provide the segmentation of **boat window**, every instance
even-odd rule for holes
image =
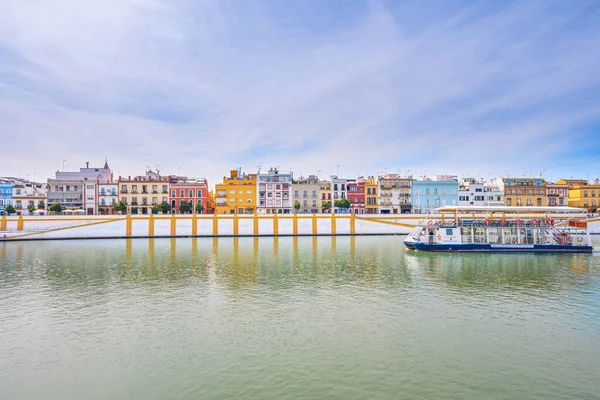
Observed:
[[[453,233],[453,231],[452,233],[453,229],[446,229],[446,234],[447,236],[451,236]]]

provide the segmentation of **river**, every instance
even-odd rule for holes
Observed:
[[[402,236],[371,237],[162,239],[52,241],[0,243],[0,399],[542,399],[600,399],[600,251],[591,255],[459,254],[416,253],[405,250]],[[596,248],[600,248],[600,238],[594,238]]]

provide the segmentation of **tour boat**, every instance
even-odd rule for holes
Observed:
[[[444,206],[434,210],[435,216],[430,214],[427,218],[419,222],[403,242],[411,250],[457,252],[532,252],[561,253],[592,253],[592,243],[588,228],[587,213],[585,209],[569,207],[540,207],[522,206],[518,207],[502,206],[493,207],[483,206]]]

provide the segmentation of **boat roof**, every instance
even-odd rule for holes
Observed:
[[[489,213],[493,212],[504,213],[561,213],[563,214],[568,213],[579,214],[586,213],[587,209],[573,207],[561,206],[552,207],[522,206],[441,206],[433,211],[437,213],[480,213],[485,212]]]

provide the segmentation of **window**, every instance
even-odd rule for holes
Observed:
[[[251,195],[253,193],[252,190],[246,190],[246,194],[249,195]]]
[[[315,198],[317,197],[317,195],[316,191],[312,191],[312,197]]]
[[[86,185],[87,190],[92,190],[94,189],[94,185]]]
[[[425,195],[429,195],[430,194],[429,189],[430,188],[426,188],[425,191]]]
[[[189,198],[193,197],[193,190],[189,189],[191,190],[188,190],[188,197],[191,197]]]
[[[180,191],[180,198],[186,197],[184,195],[185,192],[182,188]]]
[[[294,190],[294,197],[299,197],[299,193],[297,189],[295,192]]]
[[[446,235],[448,236],[452,236],[453,230],[451,229],[446,229]]]
[[[235,201],[235,199],[231,198],[229,199],[230,203],[234,203]]]
[[[583,192],[583,197],[588,197],[588,192],[589,191],[585,190]]]
[[[235,190],[231,190],[230,189],[229,194],[235,194]]]
[[[306,191],[303,191],[303,196],[304,198],[308,197],[308,191],[304,190]]]
[[[475,192],[482,192],[483,191],[482,188],[477,188],[476,187]]]
[[[510,206],[512,205],[511,199],[512,200],[511,198],[507,198],[507,205]]]
[[[197,197],[202,197],[202,190],[197,190]]]
[[[171,190],[171,197],[176,197],[176,190],[172,189],[174,190]]]
[[[434,195],[438,195],[438,188],[434,188]]]

